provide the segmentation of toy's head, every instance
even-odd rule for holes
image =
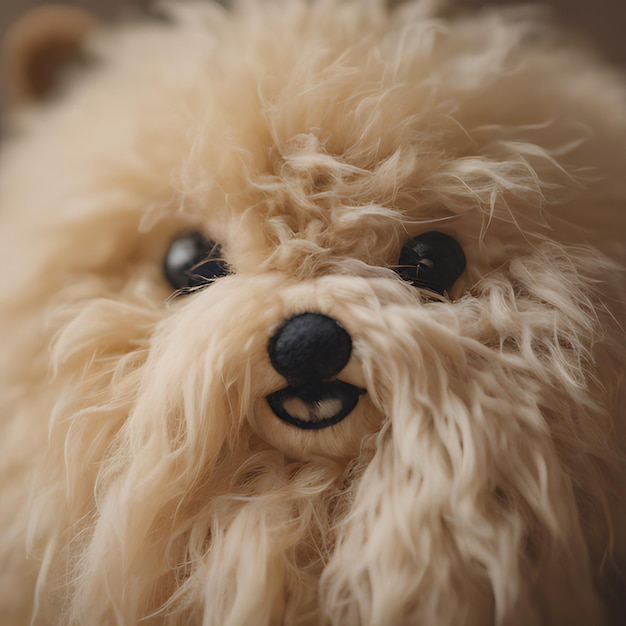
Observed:
[[[2,484],[0,554],[12,560],[5,613],[67,623],[342,624],[575,624],[602,620],[602,568],[612,574],[611,545],[624,550],[616,491],[624,486],[617,390],[625,356],[616,319],[621,313],[617,264],[625,219],[626,126],[624,84],[582,52],[563,47],[523,11],[444,18],[426,2],[412,2],[389,11],[382,2],[330,1],[250,3],[228,12],[210,3],[167,6],[167,19],[97,34],[89,48],[93,63],[48,104],[23,107],[2,156],[0,229]],[[26,540],[37,561],[22,562]]]

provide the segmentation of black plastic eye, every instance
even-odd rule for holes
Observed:
[[[204,286],[218,278],[228,275],[230,271],[222,256],[221,246],[213,241],[205,238],[201,233],[194,231],[177,237],[172,241],[165,258],[163,268],[165,276],[172,287],[185,294],[196,288]]]
[[[398,264],[394,269],[400,277],[416,286],[444,295],[453,285],[466,268],[466,260],[464,252],[456,240],[450,236],[436,231],[430,231],[417,236],[405,243],[401,251]]]

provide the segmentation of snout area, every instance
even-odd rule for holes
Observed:
[[[185,393],[192,388],[200,403],[192,418],[232,437],[237,429],[249,427],[262,440],[291,459],[308,460],[321,457],[342,460],[358,456],[366,436],[376,433],[389,413],[387,400],[381,399],[381,389],[388,388],[388,328],[381,302],[389,303],[395,295],[398,304],[406,304],[407,292],[395,281],[381,278],[369,279],[351,276],[328,276],[301,282],[279,273],[256,275],[237,274],[219,281],[185,301],[176,301],[172,317],[161,327],[158,344],[152,354],[159,376],[152,375],[149,399],[151,407],[157,398],[165,398],[177,406],[185,406]],[[272,338],[288,346],[289,360],[269,348]],[[312,319],[316,330],[307,339],[310,345],[303,347],[301,326],[309,326]],[[279,331],[289,328],[289,336]],[[196,329],[192,339],[189,328]]]
[[[336,319],[318,312],[304,312],[289,318],[279,326],[269,340],[267,351],[273,368],[286,379],[288,385],[266,396],[270,408],[278,418],[291,425],[306,430],[317,430],[335,425],[349,415],[357,405],[360,396],[366,393],[364,389],[335,378],[344,368],[350,359],[352,351],[352,340],[350,335]]]
[[[262,316],[257,316],[249,356],[256,365],[254,379],[250,380],[253,403],[247,412],[247,420],[258,436],[290,458],[304,460],[321,457],[344,459],[358,455],[364,437],[377,431],[385,418],[375,392],[372,396],[371,372],[365,367],[367,354],[368,312],[381,301],[375,285],[383,287],[394,281],[377,281],[345,276],[330,276],[303,282],[276,277],[275,289],[272,296],[269,289],[255,291],[266,304]]]

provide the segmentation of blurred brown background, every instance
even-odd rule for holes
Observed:
[[[460,6],[475,7],[492,4],[537,3],[552,6],[558,21],[570,28],[574,28],[593,41],[609,61],[626,68],[626,0],[451,0]],[[8,26],[19,14],[34,6],[53,2],[83,6],[106,18],[125,12],[132,12],[152,4],[152,0],[50,0],[46,2],[42,0],[0,0],[0,39]]]

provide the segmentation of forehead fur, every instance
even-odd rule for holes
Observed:
[[[231,12],[212,5],[166,7],[175,24],[132,25],[114,33],[102,33],[92,48],[101,63],[46,114],[23,120],[32,136],[16,148],[15,171],[26,171],[18,152],[32,161],[35,154],[47,163],[38,186],[27,185],[8,168],[3,183],[21,206],[39,211],[44,203],[55,214],[88,214],[92,222],[101,213],[148,227],[165,214],[180,212],[206,222],[215,236],[226,239],[234,224],[242,234],[264,224],[264,241],[254,240],[255,247],[306,241],[308,254],[330,247],[376,264],[390,262],[407,223],[454,219],[452,229],[463,231],[467,243],[481,241],[490,229],[518,245],[517,228],[539,234],[558,222],[559,238],[581,238],[566,223],[588,223],[587,240],[608,220],[615,220],[617,189],[600,186],[586,159],[602,144],[602,170],[609,179],[625,159],[615,140],[623,94],[612,80],[582,57],[553,50],[553,41],[530,16],[519,12],[443,20],[426,1],[389,11],[383,2],[324,2],[313,4],[298,2],[241,3]],[[587,192],[572,199],[563,189],[583,180]],[[605,213],[587,217],[589,203],[601,200]],[[596,130],[593,137],[579,122],[590,118]],[[371,235],[366,244],[355,245],[365,229]],[[74,171],[70,181],[61,172]]]

